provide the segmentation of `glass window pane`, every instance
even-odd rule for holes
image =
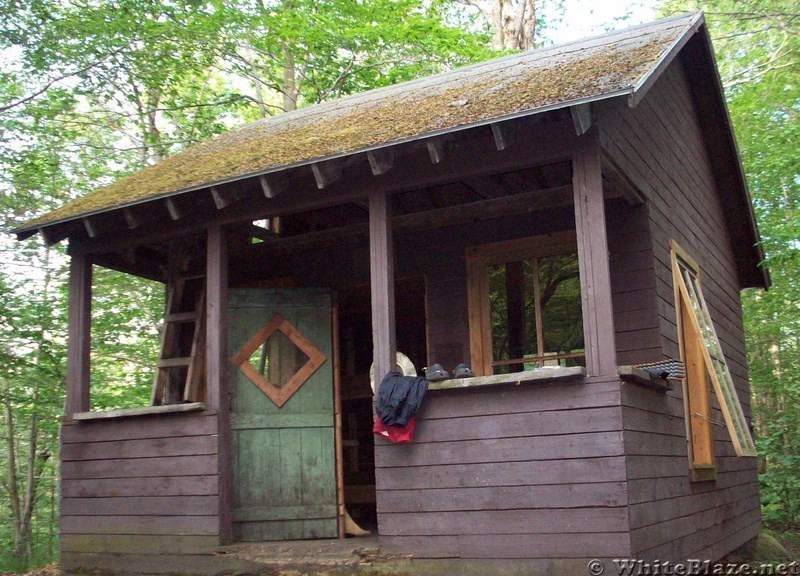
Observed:
[[[584,339],[582,317],[581,294],[577,253],[543,257],[538,260],[540,300],[544,354],[559,354],[582,353],[584,349]],[[572,366],[585,364],[585,357],[551,361],[553,365]],[[549,365],[549,361],[544,361],[542,365]]]
[[[535,297],[533,283],[533,267],[530,261],[516,261],[488,267],[490,316],[492,336],[493,360],[498,361],[518,359],[537,355],[537,338],[535,318]],[[522,363],[513,363],[494,367],[494,373],[505,373],[521,371],[530,368]]]

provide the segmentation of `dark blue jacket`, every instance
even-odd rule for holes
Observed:
[[[376,405],[377,414],[382,423],[387,426],[406,426],[410,418],[417,413],[422,403],[423,398],[428,388],[428,381],[421,377],[404,376],[397,372],[389,372],[380,383],[377,394]]]

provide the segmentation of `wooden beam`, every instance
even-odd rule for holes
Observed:
[[[503,123],[494,123],[490,124],[496,149],[500,151],[504,150],[514,142],[515,138],[515,132],[511,123],[507,122]]]
[[[322,190],[334,183],[341,177],[342,169],[342,165],[335,161],[322,162],[318,162],[311,165],[312,170],[318,189]]]
[[[477,178],[471,178],[463,180],[463,183],[481,197],[489,199],[490,198],[499,198],[509,196],[508,190],[499,184],[496,177],[479,177]]]
[[[591,103],[584,103],[576,105],[570,107],[570,112],[574,126],[576,135],[580,136],[586,133],[591,127],[593,122],[592,117]]]
[[[645,203],[646,198],[632,182],[621,168],[607,155],[603,154],[601,157],[603,174],[606,178],[610,186],[612,198],[621,195],[630,206],[638,206]]]
[[[396,355],[393,243],[391,213],[391,195],[383,193],[371,191],[369,197],[370,265],[374,372],[376,387],[387,373],[395,369]]]
[[[176,201],[172,198],[167,198],[165,201],[166,206],[172,220],[175,221],[179,220],[182,216],[181,211],[180,211]]]
[[[50,247],[57,243],[61,239],[56,235],[52,229],[48,228],[40,228],[38,231],[42,236],[45,242],[46,246]]]
[[[235,200],[232,194],[224,192],[218,188],[214,186],[210,187],[210,192],[213,199],[215,205],[218,210],[222,210],[232,204]]]
[[[98,229],[94,221],[88,217],[84,217],[82,220],[86,231],[90,239],[91,238],[96,238],[99,233]]]
[[[384,192],[399,192],[435,186],[471,177],[511,171],[570,159],[576,138],[570,122],[554,122],[543,125],[526,126],[518,132],[517,137],[526,142],[526,146],[515,146],[498,155],[494,149],[487,150],[486,140],[479,138],[464,141],[452,150],[453,160],[421,168],[423,156],[411,154],[396,157],[394,169],[377,180],[369,171],[338,182],[323,191],[312,186],[269,200],[259,194],[247,198],[247,202],[239,202],[224,211],[204,212],[196,218],[184,218],[180,226],[165,226],[163,221],[149,221],[135,234],[116,233],[113,240],[94,241],[84,238],[76,238],[70,243],[69,253],[102,253],[142,244],[163,241],[175,237],[204,231],[210,224],[227,224],[334,206],[365,199],[368,190],[378,190]]]
[[[123,209],[123,214],[129,229],[133,229],[138,228],[141,224],[140,220],[136,216],[132,209],[128,207]]]
[[[229,454],[231,449],[230,424],[230,412],[227,376],[228,363],[227,340],[228,272],[228,251],[226,230],[219,225],[211,225],[207,232],[206,269],[206,347],[205,355],[206,369],[206,396],[208,407],[217,411],[218,431],[217,472],[219,484],[219,507],[218,511],[220,540],[223,544],[231,541],[233,537],[233,526],[231,518],[232,484],[232,474]]]
[[[572,186],[562,186],[494,199],[485,200],[399,216],[392,217],[393,232],[402,233],[434,229],[444,226],[470,224],[480,221],[548,209],[568,206],[572,205]],[[247,248],[252,253],[258,253],[262,251],[271,255],[288,254],[324,246],[350,243],[359,241],[369,236],[369,224],[353,224],[294,236],[282,237],[276,236]]]
[[[271,199],[276,197],[289,187],[289,182],[288,177],[285,171],[282,171],[259,176],[259,181],[265,197]]]
[[[587,371],[589,376],[616,375],[616,352],[609,264],[609,259],[602,180],[600,152],[595,129],[583,136],[584,145],[578,147],[573,158],[573,178],[575,213],[579,264]]]
[[[89,411],[90,407],[89,387],[90,383],[91,321],[92,267],[92,258],[86,255],[78,255],[71,258],[70,265],[68,307],[68,328],[65,420],[72,420],[72,414]]]
[[[446,156],[446,151],[447,139],[442,136],[438,137],[431,137],[426,140],[426,144],[432,164],[438,164],[443,161]]]
[[[239,232],[251,238],[258,238],[264,241],[270,241],[280,237],[275,232],[251,223],[242,223],[233,225],[232,226],[233,231]]]
[[[388,147],[380,149],[368,151],[367,154],[370,165],[373,175],[377,176],[384,174],[393,168],[395,156],[395,147]]]

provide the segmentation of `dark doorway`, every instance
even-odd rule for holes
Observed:
[[[373,421],[373,395],[370,385],[370,370],[373,355],[372,344],[370,286],[362,286],[340,292],[338,300],[341,376],[343,485],[345,506],[352,518],[364,529],[377,533]],[[427,348],[425,282],[423,276],[397,280],[395,285],[397,349],[410,358],[420,375],[427,364]]]

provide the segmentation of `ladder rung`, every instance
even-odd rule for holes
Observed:
[[[164,321],[167,323],[173,322],[172,323],[188,322],[195,321],[199,319],[199,312],[195,311],[186,312],[176,313],[169,314],[164,317]]]
[[[162,359],[158,361],[158,368],[168,368],[173,367],[188,366],[192,362],[193,358],[191,357],[179,357],[175,358]]]

